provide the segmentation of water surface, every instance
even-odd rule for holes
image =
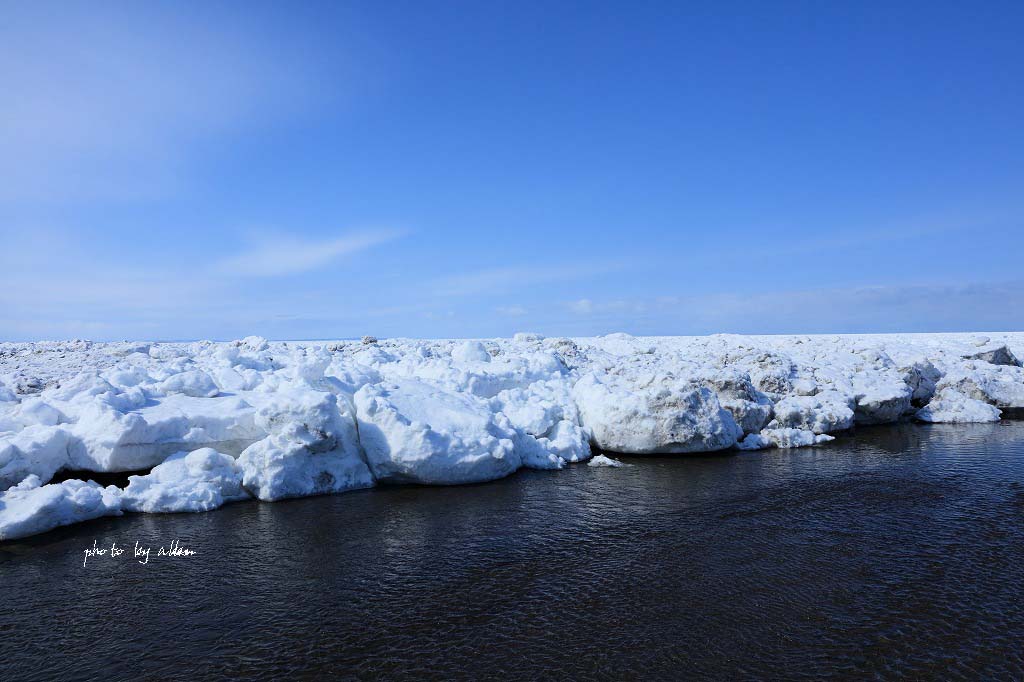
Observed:
[[[445,488],[397,487],[269,504],[248,501],[199,515],[137,515],[100,520],[0,546],[0,668],[9,680],[85,679],[100,676],[145,679],[237,677],[321,679],[326,675],[417,679],[445,677],[656,679],[684,677],[807,679],[830,677],[1024,678],[1024,423],[867,427],[822,448],[712,456],[628,458],[629,469],[574,467],[562,472],[524,472],[491,484]],[[174,540],[198,553],[192,557],[152,557],[145,566],[130,558],[134,542],[155,549]],[[128,548],[125,556],[82,559],[94,542]]]

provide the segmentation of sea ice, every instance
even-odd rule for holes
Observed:
[[[15,486],[0,494],[0,540],[10,540],[41,533],[54,528],[108,515],[120,515],[120,490],[113,486],[104,488],[92,481],[68,480],[61,483],[42,485],[39,476],[31,475]]]
[[[1024,369],[1014,366],[997,366],[983,361],[973,360],[950,372],[939,381],[938,389],[951,388],[969,397],[1003,408],[1024,408]]]
[[[129,483],[121,495],[123,511],[142,512],[198,512],[216,509],[228,502],[246,499],[251,496],[242,488],[242,472],[234,458],[210,448],[202,448],[189,452],[178,452],[155,467],[146,476],[129,476]]]
[[[774,418],[769,428],[791,428],[810,431],[816,434],[828,433],[848,429],[853,425],[855,414],[850,405],[852,399],[835,391],[825,391],[813,396],[793,396],[785,398],[776,403],[774,407]]]
[[[258,410],[255,424],[269,434],[244,450],[238,460],[244,486],[253,496],[269,501],[287,498],[333,493],[374,486],[374,480],[362,456],[352,409],[347,396],[339,397],[331,393],[293,388],[278,395]]]
[[[1005,344],[996,344],[994,345],[986,343],[975,352],[966,354],[965,359],[979,360],[996,365],[1021,366],[1021,362]]]
[[[1001,412],[997,407],[983,401],[968,397],[954,389],[946,387],[928,404],[916,412],[916,419],[926,422],[949,423],[995,422],[1000,420]]]
[[[744,433],[757,433],[769,420],[773,412],[772,402],[765,394],[754,388],[748,373],[733,369],[723,369],[707,377],[704,382],[706,386],[716,392],[721,404],[733,417]]]
[[[454,393],[414,379],[398,383],[386,383],[364,386],[354,395],[359,424],[360,439],[373,475],[379,481],[443,484],[478,482],[504,477],[518,469],[522,461],[514,449],[515,432],[505,414],[492,412],[487,402],[468,392]]]
[[[591,373],[586,375],[575,385],[573,394],[579,406],[582,423],[591,431],[595,444],[603,450],[637,454],[702,452],[726,449],[734,445],[743,433],[730,413],[721,406],[716,396],[710,389],[676,381],[669,377],[650,377],[637,381],[612,378]]]
[[[119,510],[167,511],[207,509],[250,495],[265,500],[345,491],[390,482],[453,484],[493,480],[524,467],[555,470],[591,459],[591,447],[632,454],[697,452],[813,445],[857,424],[889,422],[914,415],[921,421],[990,421],[1024,408],[1024,333],[650,337],[621,334],[572,339],[519,333],[513,339],[435,340],[365,338],[361,341],[272,342],[257,336],[226,343],[52,342],[0,344],[0,526],[8,539]],[[135,476],[124,490],[76,481],[45,485],[59,470],[128,471],[153,468],[149,475]]]
[[[812,431],[790,428],[768,428],[757,434],[750,434],[736,445],[740,450],[755,450],[767,448],[779,448],[784,449],[804,447],[820,444],[834,440],[834,437],[826,434],[816,434]]]
[[[596,455],[588,462],[588,466],[593,467],[604,467],[617,468],[630,466],[620,461],[603,455]]]

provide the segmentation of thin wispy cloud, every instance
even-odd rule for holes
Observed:
[[[403,236],[405,232],[397,230],[376,230],[349,234],[323,241],[307,241],[288,236],[266,238],[250,249],[221,260],[214,268],[216,272],[229,275],[253,277],[271,277],[298,274],[323,268],[343,257],[357,253],[388,242]]]
[[[91,241],[60,230],[26,230],[0,231],[7,249],[0,249],[0,340],[66,337],[115,338],[221,338],[245,334],[248,329],[278,330],[282,324],[267,322],[272,318],[321,319],[341,330],[358,329],[352,319],[372,316],[379,309],[339,299],[335,290],[311,286],[301,275],[316,269],[343,266],[347,274],[360,265],[364,274],[368,265],[345,257],[361,258],[365,251],[405,234],[396,230],[364,231],[321,240],[286,237],[258,242],[249,250],[235,255],[234,262],[215,262],[204,268],[159,250],[145,264],[127,263],[109,251],[109,241]],[[359,288],[366,276],[357,276],[345,286],[364,304],[374,287]],[[378,308],[403,321],[422,308],[406,312]],[[289,278],[273,277],[292,273],[298,276]],[[290,328],[313,328],[293,323]],[[181,328],[181,320],[187,320],[187,330]]]

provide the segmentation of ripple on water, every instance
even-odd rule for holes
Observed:
[[[1024,678],[1024,422],[974,426],[900,426],[864,428],[823,448],[719,456],[627,458],[630,468],[527,472],[491,484],[445,488],[396,487],[270,504],[242,503],[201,515],[143,515],[101,520],[0,547],[0,574],[6,594],[0,645],[6,680],[80,679],[97,675],[211,679],[211,669],[224,676],[502,677],[677,678],[681,676],[805,678],[912,675],[947,679]],[[198,556],[139,565],[129,561],[92,561],[83,569],[80,552],[93,542],[159,546],[177,538]]]

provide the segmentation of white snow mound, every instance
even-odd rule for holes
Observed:
[[[129,484],[124,490],[121,497],[123,510],[137,512],[201,512],[216,509],[228,502],[247,499],[251,496],[242,486],[242,473],[234,458],[210,448],[203,448],[190,452],[178,452],[143,476],[129,476]]]
[[[0,494],[0,540],[11,540],[44,532],[62,526],[109,515],[120,515],[120,490],[113,486],[103,487],[93,481],[69,480],[56,484],[41,485],[39,477],[33,474],[17,485]]]
[[[1000,409],[983,401],[968,397],[952,388],[945,388],[924,407],[916,412],[916,419],[926,422],[939,423],[972,423],[995,422],[999,421],[1001,416]]]
[[[602,455],[596,455],[586,464],[590,467],[601,467],[618,468],[630,466],[630,465],[615,459]]]
[[[442,484],[479,482],[503,477],[518,469],[522,461],[514,449],[515,432],[505,414],[492,412],[486,401],[467,393],[453,393],[413,379],[398,383],[386,383],[364,386],[354,395],[359,424],[360,439],[373,475],[378,481]]]

